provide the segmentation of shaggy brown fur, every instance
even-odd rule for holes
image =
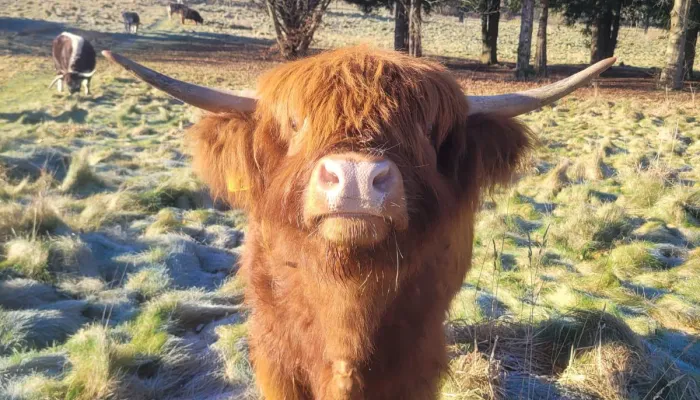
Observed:
[[[427,61],[364,47],[354,47],[330,52],[277,67],[260,79],[258,108],[255,113],[207,116],[191,129],[195,166],[214,194],[250,213],[241,271],[247,281],[246,300],[252,311],[249,322],[251,353],[258,385],[267,399],[434,399],[447,364],[443,324],[449,304],[461,285],[471,261],[474,217],[481,191],[507,182],[531,143],[529,131],[514,119],[467,120],[467,102],[459,86],[443,67]],[[344,151],[384,156],[396,163],[403,177],[409,222],[408,230],[395,230],[381,243],[371,247],[331,244],[302,222],[303,196],[313,164],[323,156]]]

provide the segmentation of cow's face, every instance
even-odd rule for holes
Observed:
[[[63,75],[63,79],[64,83],[68,90],[70,94],[72,94],[80,91],[82,79],[79,75],[70,73],[68,73]]]
[[[511,135],[487,118],[480,124],[494,130],[485,133],[477,125],[473,132],[467,124],[468,105],[459,85],[440,67],[432,63],[391,53],[354,48],[350,51],[337,51],[282,65],[261,78],[256,111],[251,115],[210,116],[195,125],[189,133],[195,142],[195,166],[212,188],[215,195],[227,198],[234,206],[245,208],[257,219],[298,230],[304,237],[347,248],[368,248],[424,233],[430,226],[466,207],[472,211],[480,190],[506,178],[516,165],[529,142],[526,130],[516,123]]]
[[[363,51],[336,52],[283,65],[260,79],[259,99],[253,138],[254,158],[261,169],[265,187],[256,201],[260,217],[282,221],[306,233],[309,238],[317,238],[332,244],[353,247],[372,246],[408,233],[418,233],[457,206],[462,190],[454,173],[455,149],[458,153],[466,146],[464,133],[468,107],[460,87],[442,68],[432,63],[390,53]]]

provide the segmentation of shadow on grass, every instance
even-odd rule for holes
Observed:
[[[10,122],[19,122],[23,124],[36,124],[48,121],[52,121],[66,123],[85,123],[88,111],[80,108],[76,108],[64,112],[56,116],[51,115],[44,111],[27,110],[14,113],[0,113],[0,119]]]

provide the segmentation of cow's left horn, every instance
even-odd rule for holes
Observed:
[[[613,65],[616,61],[615,56],[601,61],[567,78],[543,87],[515,93],[489,96],[467,96],[469,107],[469,115],[488,115],[509,118],[530,112],[564,97],[592,80]]]
[[[215,113],[224,113],[234,111],[248,112],[254,111],[257,103],[256,99],[239,95],[231,91],[201,86],[177,80],[152,70],[116,53],[105,50],[101,52],[106,58],[128,70],[142,80],[154,87],[167,93],[175,98],[198,108]]]
[[[63,77],[63,75],[62,74],[58,74],[51,83],[48,88],[50,89],[51,88],[55,85],[57,81],[61,80]]]

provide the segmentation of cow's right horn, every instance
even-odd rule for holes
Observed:
[[[200,109],[215,113],[224,113],[234,111],[249,112],[254,111],[257,103],[256,98],[241,96],[231,91],[201,86],[177,80],[152,70],[116,53],[105,50],[101,54],[111,61],[121,66],[152,86],[167,93],[175,98]]]

